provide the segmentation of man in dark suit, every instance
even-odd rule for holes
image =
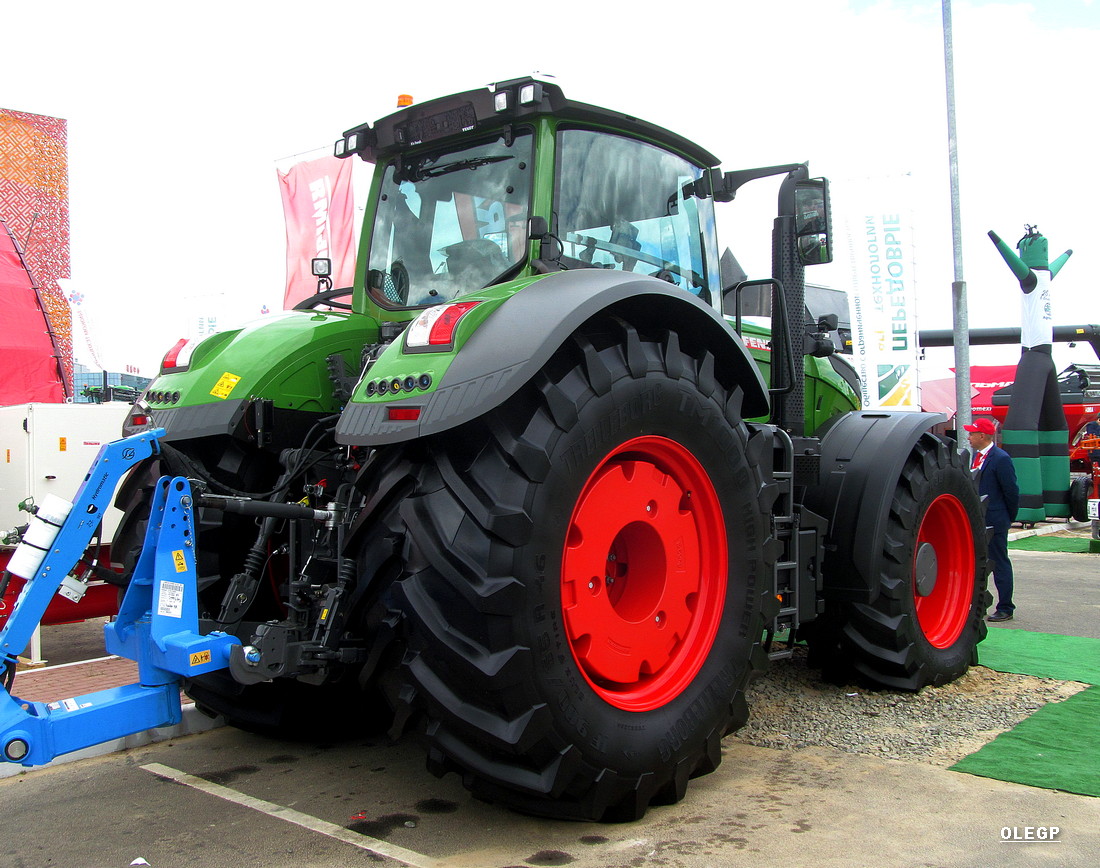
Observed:
[[[986,498],[986,524],[994,529],[988,548],[998,599],[996,611],[987,618],[992,622],[1012,620],[1015,607],[1012,601],[1013,573],[1007,547],[1009,529],[1016,516],[1019,503],[1019,489],[1011,456],[994,444],[995,426],[989,418],[979,417],[973,424],[964,426],[973,451],[972,471],[976,476],[980,495]]]

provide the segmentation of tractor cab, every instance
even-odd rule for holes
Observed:
[[[623,114],[566,100],[556,85],[525,79],[409,107],[374,124],[350,130],[336,145],[337,157],[358,154],[377,163],[361,259],[363,305],[376,306],[382,314],[442,303],[517,278],[574,269],[606,269],[656,277],[712,303],[720,284],[712,199],[698,194],[700,181],[718,161],[711,154],[667,131]]]

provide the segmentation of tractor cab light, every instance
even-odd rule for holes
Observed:
[[[413,96],[408,94],[400,94],[397,98],[397,107],[400,108],[411,106],[414,101]]]
[[[528,105],[540,103],[543,97],[543,88],[541,83],[535,82],[521,86],[519,93],[519,101],[521,105]]]
[[[468,301],[434,306],[423,311],[406,331],[406,348],[411,350],[424,349],[447,349],[453,346],[454,334],[461,319],[480,302]]]
[[[187,370],[190,365],[193,352],[198,343],[196,340],[181,338],[168,352],[164,357],[161,364],[161,373]]]
[[[509,106],[509,91],[500,91],[494,94],[494,108],[496,112],[502,112],[507,110]]]

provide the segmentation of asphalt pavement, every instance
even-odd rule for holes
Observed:
[[[1012,621],[989,625],[991,629],[1018,629],[1062,635],[1100,638],[1100,554],[1060,552],[1039,552],[1009,549],[1014,571],[1013,599],[1017,608]],[[1088,530],[1078,531],[1087,538]],[[990,589],[996,594],[990,578]]]

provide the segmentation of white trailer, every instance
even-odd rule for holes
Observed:
[[[65,499],[71,496],[83,479],[103,443],[120,438],[122,424],[131,406],[123,401],[102,404],[32,403],[0,407],[0,532],[27,523],[30,515],[18,509],[19,503],[31,495],[38,504],[50,493]],[[121,516],[113,507],[107,511],[102,537],[109,540]]]
[[[49,493],[66,500],[78,489],[102,444],[121,438],[122,423],[132,406],[122,401],[102,404],[30,403],[0,407],[0,535],[29,522],[31,514],[17,507],[29,497],[41,505]],[[117,589],[94,580],[80,602],[59,599],[50,609],[45,623],[60,623],[101,616],[113,611],[117,601]],[[6,595],[0,599],[0,627],[4,623],[22,586],[22,580],[13,579]],[[102,541],[109,543],[122,515],[113,506],[105,511]],[[39,631],[35,631],[29,648],[28,661],[36,665],[44,662]],[[6,566],[14,547],[0,546],[0,568]]]

